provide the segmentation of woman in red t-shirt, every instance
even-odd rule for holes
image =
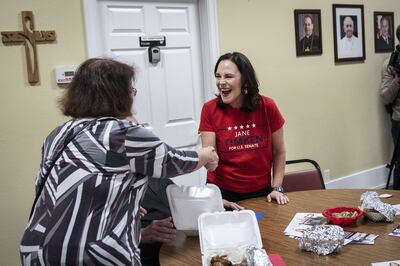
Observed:
[[[217,61],[214,72],[219,93],[216,98],[204,104],[201,115],[201,120],[199,129],[203,146],[214,146],[219,156],[218,168],[213,172],[208,171],[207,178],[208,182],[216,184],[221,190],[225,208],[242,209],[239,205],[233,202],[255,197],[266,196],[269,203],[273,198],[279,204],[285,204],[289,202],[288,197],[283,193],[282,184],[285,166],[285,149],[283,133],[284,120],[273,100],[259,94],[258,81],[253,67],[246,56],[238,52],[223,54]]]

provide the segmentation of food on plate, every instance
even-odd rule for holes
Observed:
[[[210,266],[247,266],[246,260],[244,260],[240,263],[236,264],[234,264],[229,260],[227,259],[227,255],[216,255],[211,258],[211,261]]]
[[[359,214],[355,211],[352,212],[348,211],[344,211],[342,212],[335,212],[331,214],[333,217],[340,218],[348,218],[355,217]]]
[[[222,256],[217,255],[213,257],[212,257],[210,266],[230,266],[233,264],[228,260],[226,259],[227,255],[220,255]]]

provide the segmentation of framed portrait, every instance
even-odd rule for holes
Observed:
[[[335,62],[358,61],[362,61],[365,60],[365,45],[364,22],[364,12],[363,5],[353,5],[333,4],[334,48]]]
[[[315,55],[322,54],[322,41],[321,18],[321,10],[294,10],[295,31],[296,51],[296,55],[299,56]]]
[[[394,41],[395,37],[394,32],[394,12],[374,12],[374,35],[375,53],[379,53],[392,52],[394,49]]]

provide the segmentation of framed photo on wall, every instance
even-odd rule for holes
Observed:
[[[353,5],[333,4],[333,18],[334,46],[335,62],[358,61],[365,60],[365,45],[364,22],[364,18],[363,5]]]
[[[296,55],[299,56],[315,55],[322,54],[322,41],[321,18],[321,10],[294,10],[295,31],[296,51]]]
[[[374,36],[375,52],[377,53],[392,52],[394,49],[394,12],[374,12]]]

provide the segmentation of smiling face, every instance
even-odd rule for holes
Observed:
[[[241,108],[243,103],[243,95],[241,92],[242,85],[241,74],[236,65],[236,64],[229,60],[222,60],[218,65],[215,75],[216,79],[216,84],[223,102],[224,103],[234,108]]]

